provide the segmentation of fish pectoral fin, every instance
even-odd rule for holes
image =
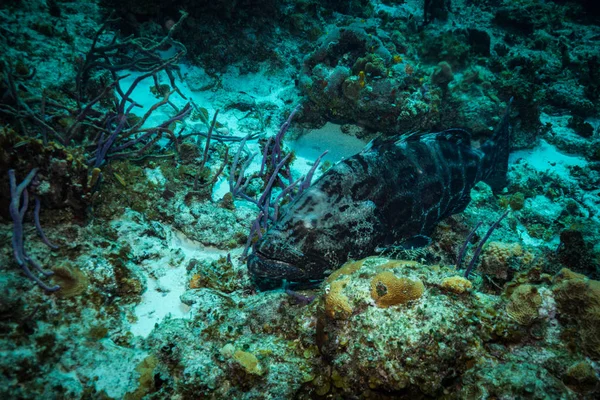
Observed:
[[[457,214],[463,212],[471,201],[470,193],[467,193],[461,198],[459,200],[456,204],[452,209],[452,213],[450,214]]]
[[[401,258],[410,259],[416,254],[415,251],[419,254],[424,248],[430,244],[432,240],[428,236],[422,235],[415,235],[415,236],[389,246],[379,247],[375,250],[378,254],[383,256],[390,255],[395,258]]]
[[[425,235],[416,235],[400,243],[399,246],[406,250],[410,250],[414,249],[428,246],[432,242],[431,238]]]

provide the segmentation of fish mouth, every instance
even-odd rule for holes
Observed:
[[[256,250],[248,258],[247,263],[249,271],[258,287],[262,290],[268,290],[281,287],[284,281],[288,283],[301,282],[306,280],[306,275],[304,270],[291,263],[270,257]]]
[[[291,263],[270,257],[262,253],[258,249],[250,255],[248,262],[251,272],[255,275],[260,276],[264,276],[272,278],[278,277],[283,278],[289,277],[291,275],[304,275],[304,271]],[[253,262],[249,259],[254,256]]]

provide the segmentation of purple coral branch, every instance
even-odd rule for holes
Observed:
[[[476,231],[482,225],[482,221],[479,221],[476,226],[472,229],[466,238],[457,256],[456,267],[457,271],[459,269],[461,264],[462,264],[467,247]]]
[[[300,109],[300,105],[297,105],[280,128],[279,132],[275,136],[273,142],[273,147],[271,157],[271,168],[275,168],[276,165],[280,163],[283,157],[283,138],[296,114]],[[289,166],[284,166],[281,170],[281,176],[288,179],[288,185],[293,182]],[[283,189],[287,186],[279,176],[275,183],[275,184]]]
[[[496,229],[499,224],[508,214],[510,210],[506,210],[502,215],[495,223],[491,225],[486,234],[483,238],[479,243],[476,249],[467,269],[465,272],[465,278],[469,278],[470,273],[474,267],[477,260],[482,250],[483,246],[489,238],[494,230]]]
[[[107,123],[110,133],[107,139],[104,142],[104,134],[102,134],[98,143],[98,148],[95,156],[89,161],[94,164],[94,168],[100,167],[104,162],[108,152],[116,140],[119,135],[122,131],[127,120],[127,115],[131,110],[135,106],[132,103],[124,114],[119,114],[113,118],[109,118]],[[115,128],[111,130],[112,121],[116,119],[119,121]]]
[[[272,137],[269,137],[263,151],[263,155],[261,165],[259,172],[259,176],[262,176],[265,171],[266,163],[266,162],[268,158],[268,150],[273,139]]]
[[[13,222],[13,229],[12,244],[14,257],[19,266],[23,269],[25,275],[43,289],[50,292],[56,291],[60,289],[58,285],[51,287],[44,282],[32,273],[30,266],[34,268],[44,276],[51,276],[53,272],[43,270],[41,266],[34,260],[28,256],[24,248],[24,240],[23,219],[28,206],[28,195],[27,188],[31,183],[37,173],[38,169],[34,168],[21,183],[17,185],[14,168],[8,171],[9,178],[11,199],[9,207],[9,211]],[[36,229],[39,224],[39,217],[36,217]],[[37,210],[34,214],[39,214],[39,207],[36,203]]]
[[[259,207],[264,204],[268,204],[271,196],[275,181],[278,177],[278,173],[285,163],[289,158],[291,154],[287,154],[276,166],[267,184],[263,193],[259,199],[258,202]],[[268,213],[268,208],[266,209],[267,213]]]
[[[302,183],[299,188],[299,194],[301,193],[310,186],[314,173],[316,170],[322,159],[328,152],[328,150],[326,150],[318,157],[311,168],[302,182]]]
[[[250,135],[243,138],[236,153],[231,168],[230,166],[229,183],[230,191],[234,197],[241,197],[256,204],[256,200],[245,194],[245,190],[251,179],[248,177],[244,183],[245,172],[248,167],[256,155],[256,153],[251,154],[247,160],[242,164],[238,171],[239,161],[245,146],[245,144],[250,137]]]
[[[245,180],[247,181],[243,182],[244,178],[244,174],[246,170],[256,155],[254,152],[243,164],[240,169],[240,173],[236,182],[234,192],[236,195],[241,195],[245,198],[255,203],[256,201],[245,194],[245,190],[251,181],[251,177]]]
[[[126,129],[125,126],[127,122],[129,113],[137,104],[133,101],[123,113],[119,113],[108,119],[106,130],[109,134],[107,139],[105,139],[105,132],[101,134],[94,156],[88,161],[96,168],[100,167],[104,162],[110,159],[122,158],[143,153],[149,147],[160,137],[158,135],[138,149],[127,152],[123,151],[129,149],[139,143],[144,141],[153,135],[163,132],[167,132],[174,140],[174,134],[167,127],[172,123],[182,119],[188,115],[191,111],[191,104],[188,103],[174,116],[165,121],[155,128],[145,129],[141,129],[141,126],[156,109],[160,106],[166,104],[169,94],[162,100],[151,107],[141,120],[132,127]],[[132,138],[121,144],[114,146],[119,137],[123,137]],[[115,128],[112,127],[113,121],[119,121]]]
[[[235,197],[237,190],[236,192],[237,187],[243,176],[244,171],[242,170],[239,171],[239,175],[237,181],[235,178],[239,161],[243,148],[245,144],[248,139],[248,136],[245,136],[242,140],[238,149],[235,155],[230,169],[229,180],[229,185],[230,191]]]
[[[259,209],[259,214],[251,226],[247,242],[241,257],[245,259],[256,237],[261,238],[263,229],[267,230],[270,224],[276,222],[279,218],[281,205],[287,196],[291,196],[292,201],[300,194],[309,187],[313,176],[320,162],[327,152],[320,155],[305,177],[293,180],[290,167],[286,164],[291,157],[291,153],[283,155],[283,138],[289,127],[293,118],[300,108],[298,105],[292,112],[280,128],[274,138],[268,138],[263,150],[260,171],[249,177],[245,177],[246,169],[257,153],[251,154],[244,164],[239,168],[240,159],[246,143],[252,136],[246,136],[241,142],[230,169],[229,182],[230,191],[234,197],[239,197],[256,204]],[[258,200],[252,198],[246,194],[245,190],[252,178],[257,176],[267,181],[262,194]],[[281,187],[281,192],[272,200],[274,187]],[[289,183],[283,182],[284,177]]]
[[[274,202],[274,211],[271,219],[274,223],[278,220],[279,216],[279,210],[283,200],[285,196],[295,188],[302,180],[302,178],[298,178],[298,179],[282,190],[276,198]]]
[[[208,159],[208,153],[213,131],[217,121],[218,113],[219,115],[219,110],[217,109],[214,114],[213,118],[207,133],[204,151],[200,168],[203,168],[205,164]]]
[[[242,253],[241,258],[244,259],[247,257],[249,249],[254,247],[253,244],[253,240],[255,236],[258,236],[258,240],[262,238],[262,235],[260,222],[263,217],[263,213],[264,212],[260,211],[258,216],[251,226],[248,236],[246,244]]]
[[[169,125],[174,122],[182,119],[188,115],[191,111],[191,106],[188,102],[185,107],[174,116],[165,121],[155,128],[144,129],[140,129],[140,123],[137,123],[132,129],[124,134],[129,137],[144,133],[144,134],[137,136],[121,145],[114,148],[112,152],[119,152],[136,144],[150,136],[151,134],[162,131],[173,133],[168,128]],[[157,107],[153,107],[149,112],[153,112]],[[148,118],[145,116],[144,121]]]
[[[40,200],[36,195],[35,199],[34,216],[34,222],[37,232],[44,244],[45,244],[52,249],[58,249],[58,246],[49,241],[43,230],[41,226],[39,214],[41,206]]]
[[[200,166],[200,171],[204,168],[206,163],[208,160],[208,154],[213,131],[216,125],[217,121],[217,117],[219,113],[219,110],[216,110],[209,128],[206,138],[202,159]],[[223,162],[218,170],[211,180],[207,183],[203,185],[204,187],[213,185],[217,180],[223,171],[228,161],[229,153],[229,147],[226,147],[224,158]],[[199,174],[196,174],[193,188],[195,192],[200,188],[199,181]],[[191,107],[191,103],[189,103]]]
[[[283,138],[289,127],[293,118],[300,108],[300,106],[296,106],[290,114],[288,118],[280,128],[279,132],[276,135],[274,139],[273,152],[273,157],[271,161],[271,166],[274,167],[281,161],[282,152],[283,148],[282,143]]]

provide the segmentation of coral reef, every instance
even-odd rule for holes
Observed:
[[[490,1],[406,0],[298,1],[86,0],[80,1],[34,0],[3,2],[0,9],[0,199],[0,399],[150,399],[154,398],[309,399],[597,399],[600,394],[600,26],[594,1]],[[493,191],[483,183],[472,189],[468,208],[437,225],[428,247],[413,249],[385,241],[373,256],[341,265],[310,289],[298,291],[293,282],[266,292],[259,291],[249,276],[245,255],[311,180],[357,150],[345,143],[418,131],[466,128],[476,148],[492,135],[504,104],[513,97],[511,149],[506,189]],[[36,286],[19,266],[23,254],[39,265],[45,284]],[[9,190],[13,173],[17,182],[29,181],[25,191]],[[9,243],[17,236],[16,254]]]
[[[566,376],[564,380],[566,385],[567,385],[575,391],[582,393],[591,393],[597,390],[600,381],[593,367],[587,361],[581,361],[570,366],[565,373]]]
[[[522,270],[530,265],[533,259],[533,255],[530,252],[524,251],[521,245],[517,243],[490,242],[483,252],[481,259],[481,263],[480,268],[483,273],[493,278],[503,281],[511,280],[514,273]]]

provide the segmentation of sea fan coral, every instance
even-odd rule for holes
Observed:
[[[85,292],[89,285],[89,281],[86,275],[80,270],[68,265],[64,265],[53,268],[54,274],[52,278],[60,286],[61,290],[57,292],[57,296],[63,298],[68,298],[76,296]]]

